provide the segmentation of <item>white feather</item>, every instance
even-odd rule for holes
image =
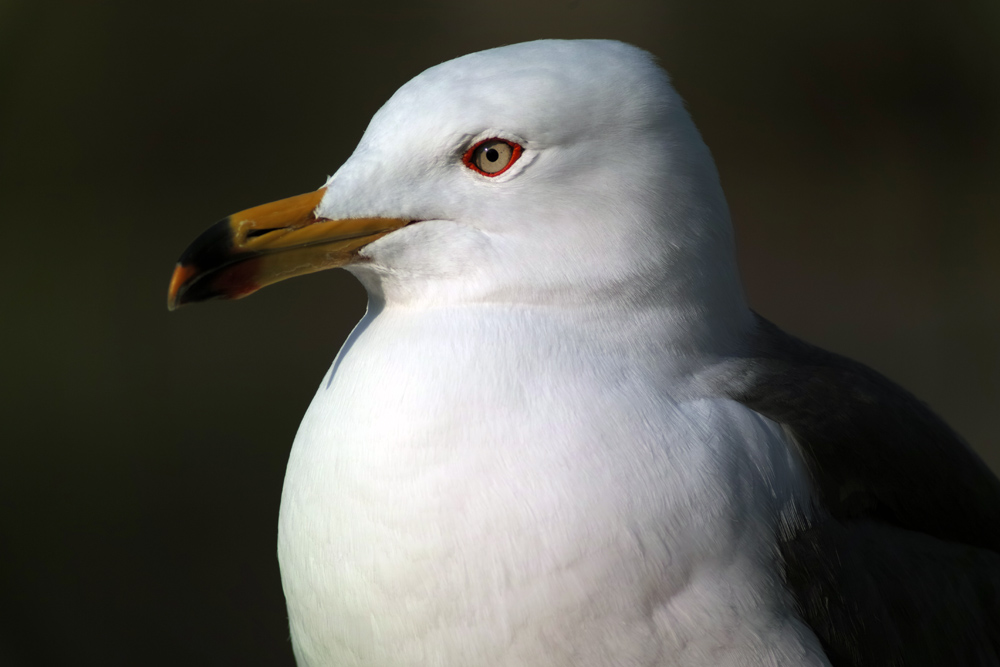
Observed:
[[[808,504],[809,484],[777,425],[731,401],[707,395],[698,375],[736,348],[751,323],[735,265],[728,212],[709,153],[665,75],[643,51],[618,43],[544,41],[473,54],[428,70],[407,84],[377,113],[354,155],[330,180],[319,213],[326,217],[388,216],[422,220],[372,243],[351,269],[370,291],[369,311],[345,345],[303,420],[290,457],[281,504],[279,554],[296,656],[301,666],[396,666],[825,665],[817,639],[796,617],[780,580],[774,537],[786,509]],[[473,140],[495,135],[523,144],[523,159],[495,180],[466,169],[459,158]]]

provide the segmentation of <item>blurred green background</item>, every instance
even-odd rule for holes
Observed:
[[[759,311],[796,334],[871,364],[923,397],[969,439],[995,469],[1000,467],[1000,261],[1000,3],[840,1],[836,3],[576,0],[489,2],[172,1],[0,1],[0,218],[4,230],[3,387],[0,474],[0,665],[292,665],[275,551],[276,523],[285,460],[301,415],[345,336],[364,311],[365,293],[347,272],[333,271],[283,283],[245,300],[166,312],[166,285],[178,253],[208,224],[233,211],[316,188],[349,155],[373,113],[399,85],[432,64],[475,50],[542,37],[619,38],[651,50],[669,70],[717,159],[737,228],[741,263],[751,301]]]

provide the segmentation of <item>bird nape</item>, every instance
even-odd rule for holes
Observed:
[[[303,419],[290,454],[281,501],[278,552],[295,656],[300,666],[487,665],[699,665],[998,665],[1000,652],[1000,482],[963,441],[921,402],[871,369],[793,338],[749,310],[737,272],[729,213],[711,155],[665,74],[647,53],[624,43],[588,40],[531,42],[475,53],[431,68],[407,83],[376,113],[353,155],[320,190],[234,214],[211,227],[181,255],[169,287],[169,307],[215,298],[238,298],[284,278],[342,265],[358,278],[369,292],[368,312],[338,356]]]

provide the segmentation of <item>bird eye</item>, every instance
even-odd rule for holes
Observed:
[[[522,152],[522,147],[514,142],[496,138],[482,140],[470,148],[462,158],[465,165],[483,175],[492,177],[501,174],[516,161]]]

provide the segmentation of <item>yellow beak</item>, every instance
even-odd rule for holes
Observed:
[[[168,290],[168,309],[173,310],[185,304],[218,298],[231,299],[241,298],[267,285],[289,278],[349,263],[362,247],[407,224],[411,220],[384,218],[365,218],[334,220],[316,217],[315,212],[325,192],[325,187],[316,191],[248,209],[224,218],[202,233],[182,254],[175,268]]]

